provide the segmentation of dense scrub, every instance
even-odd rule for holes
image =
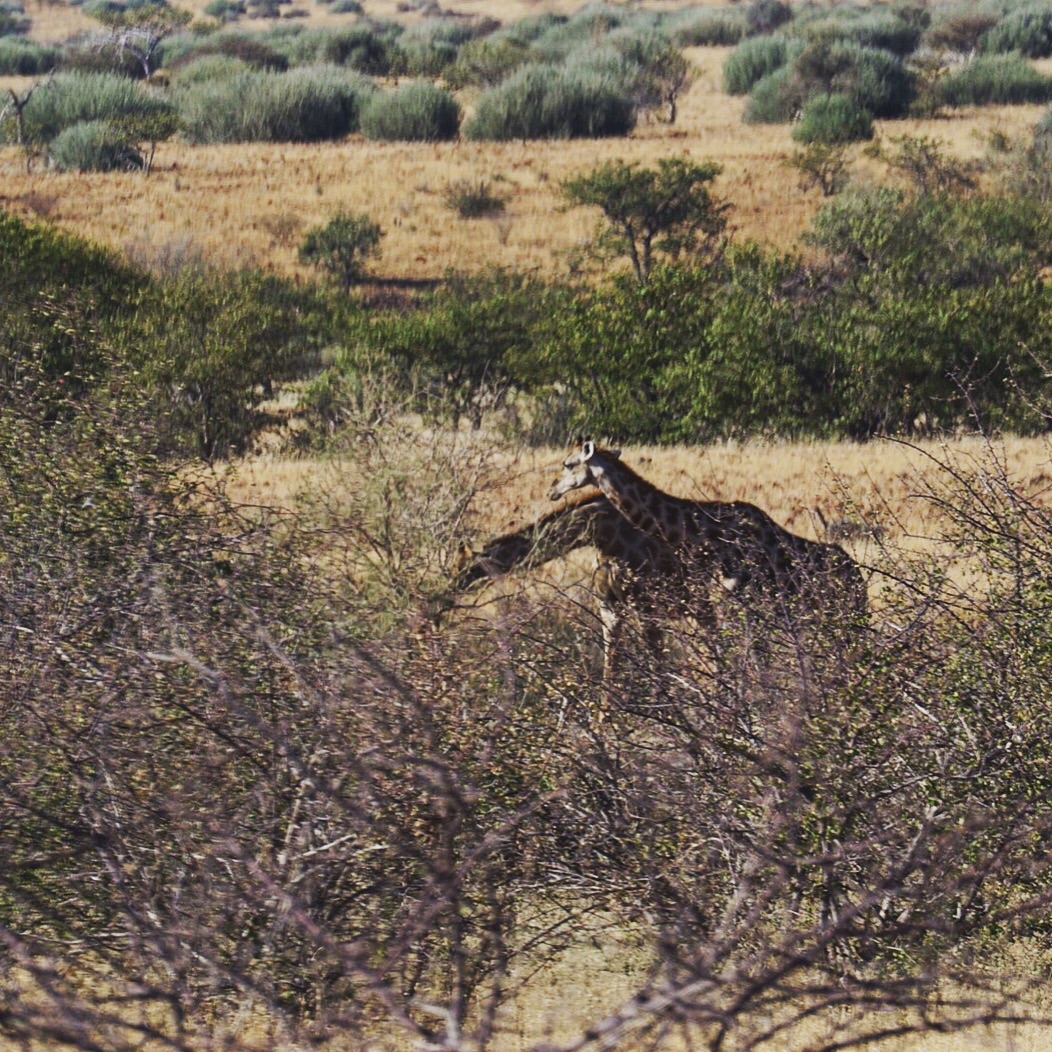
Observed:
[[[480,417],[491,409],[515,404],[524,434],[556,443],[581,430],[623,441],[696,441],[761,434],[868,437],[877,434],[966,427],[1036,432],[1048,427],[1051,295],[1041,269],[1049,264],[1050,219],[1047,207],[1034,197],[965,195],[935,157],[905,144],[922,191],[846,189],[819,213],[809,239],[824,258],[809,262],[752,245],[731,246],[706,262],[655,263],[644,284],[630,274],[589,285],[542,290],[534,282],[479,281],[450,286],[413,315],[394,314],[347,339],[330,376],[318,387],[326,420],[335,421],[342,412],[334,391],[356,389],[346,379],[368,374],[378,361],[396,365],[406,390],[428,414]],[[1033,165],[1040,171],[1044,154],[1035,151]]]
[[[668,621],[660,655],[641,646],[648,619],[633,614],[614,680],[596,680],[598,625],[586,596],[510,589],[491,615],[454,595],[447,553],[468,536],[468,504],[504,472],[514,447],[433,431],[425,441],[386,385],[363,383],[336,461],[283,510],[235,505],[208,474],[157,457],[156,407],[117,352],[100,346],[108,382],[67,393],[5,328],[0,355],[14,381],[0,392],[0,676],[5,734],[0,749],[0,917],[7,976],[4,1033],[70,1047],[138,1047],[145,1036],[191,1051],[228,1034],[244,1048],[340,1044],[368,1033],[464,1049],[487,1047],[505,1025],[502,1010],[537,968],[588,941],[631,932],[641,964],[630,1001],[606,1004],[578,1030],[658,1043],[674,1032],[707,1049],[737,1047],[806,1018],[840,1042],[880,1035],[894,1006],[894,1029],[958,1028],[1029,1013],[1029,989],[998,955],[1024,939],[1039,963],[1048,946],[1050,800],[1047,683],[1052,667],[1047,566],[1052,544],[1048,515],[1013,489],[992,455],[984,465],[946,463],[933,499],[957,526],[956,544],[976,554],[983,587],[953,592],[939,563],[907,562],[889,548],[879,563],[889,585],[869,624],[828,624],[726,602],[717,628]],[[97,283],[76,282],[105,319],[108,294],[141,281],[98,258]],[[55,327],[70,330],[66,303],[52,303]],[[46,243],[25,265],[48,264]]]

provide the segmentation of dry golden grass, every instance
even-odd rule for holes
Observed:
[[[737,236],[789,248],[796,246],[822,200],[817,191],[800,189],[796,175],[783,164],[795,149],[788,126],[746,126],[740,121],[743,100],[724,96],[720,87],[726,47],[691,50],[698,74],[675,126],[645,121],[626,139],[498,144],[465,142],[433,145],[370,143],[358,135],[342,142],[312,145],[256,144],[198,147],[173,142],[160,145],[153,175],[27,172],[20,152],[14,146],[0,149],[0,206],[32,216],[46,200],[51,221],[148,261],[192,252],[221,267],[252,265],[306,280],[310,275],[297,261],[297,247],[306,228],[326,221],[339,209],[366,212],[380,223],[385,234],[372,273],[386,279],[437,279],[452,271],[473,273],[490,266],[549,275],[566,274],[572,256],[591,241],[599,215],[587,209],[564,210],[558,184],[563,179],[611,158],[644,163],[666,154],[723,164],[715,191],[732,205],[730,223]],[[969,159],[981,156],[993,131],[1022,137],[1038,122],[1043,106],[967,109],[948,119],[886,123],[882,135],[928,135],[942,142],[949,154]],[[443,189],[460,179],[487,179],[509,199],[504,217],[462,221],[443,203]],[[881,166],[857,154],[858,174],[882,179]]]
[[[699,447],[625,448],[624,461],[667,492],[693,499],[726,501],[745,500],[758,505],[789,530],[813,539],[824,538],[816,507],[830,521],[843,517],[883,528],[882,540],[866,537],[841,542],[863,565],[874,566],[890,557],[938,557],[950,579],[965,588],[976,571],[971,552],[959,550],[948,534],[950,524],[941,508],[929,498],[951,484],[947,466],[964,475],[979,471],[1005,475],[1019,493],[1042,504],[1052,505],[1052,442],[1046,439],[1005,438],[991,442],[964,437],[946,441],[900,442],[760,442]],[[554,509],[547,492],[559,473],[564,450],[509,450],[484,480],[472,504],[470,521],[479,547],[487,538],[519,529]],[[263,505],[293,508],[304,494],[339,491],[354,484],[354,466],[329,458],[251,457],[222,469],[233,498]],[[543,572],[543,579],[564,585],[586,581],[592,556],[585,554]],[[881,588],[879,575],[870,585],[875,597]]]

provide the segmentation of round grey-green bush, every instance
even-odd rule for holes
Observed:
[[[91,121],[75,124],[63,130],[48,145],[48,160],[51,167],[58,170],[94,171],[98,172],[136,170],[143,168],[143,157],[112,125],[104,121]]]
[[[848,95],[836,93],[816,95],[805,104],[800,121],[793,129],[793,138],[798,142],[832,145],[871,139],[873,135],[873,126],[871,114]]]
[[[472,119],[465,123],[463,133],[467,139],[499,141],[545,139],[595,138],[625,135],[635,126],[635,102],[627,93],[623,84],[599,72],[581,69],[567,72],[556,67],[533,65],[523,67],[502,84],[481,96]]]
[[[375,94],[366,105],[361,115],[361,130],[367,138],[380,141],[406,141],[427,142],[446,141],[456,138],[459,132],[461,113],[459,105],[450,93],[426,81],[418,81],[394,90]]]

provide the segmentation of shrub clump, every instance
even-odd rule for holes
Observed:
[[[857,105],[866,109],[875,118],[893,118],[905,115],[916,94],[915,80],[899,58],[883,48],[867,47],[848,41],[819,39],[802,50],[793,63],[794,73],[801,82],[805,98],[820,93],[848,94]]]
[[[952,107],[973,105],[1040,103],[1052,101],[1052,78],[1043,75],[1021,56],[1017,54],[979,56],[962,68],[939,81],[936,88],[936,98],[940,104]]]
[[[0,76],[37,76],[47,73],[56,68],[60,60],[61,50],[56,46],[43,44],[16,36],[0,37]]]
[[[106,121],[92,121],[75,124],[63,130],[48,145],[48,159],[51,167],[60,171],[122,171],[143,169],[144,157],[131,145],[120,131]]]
[[[474,140],[508,141],[513,140],[590,138],[627,135],[635,125],[635,104],[622,85],[601,74],[586,70],[564,71],[548,66],[533,65],[524,67],[502,84],[481,97],[474,115],[465,125],[463,131],[466,138]]]
[[[370,140],[427,142],[446,141],[456,138],[459,130],[461,114],[459,105],[450,93],[426,81],[418,81],[392,91],[375,94],[364,108],[361,117],[361,130]]]
[[[23,113],[26,141],[47,144],[66,129],[81,123],[102,122],[115,127],[173,117],[173,107],[167,100],[136,82],[113,74],[96,73],[92,74],[65,74],[57,76],[49,84],[34,92]]]
[[[766,36],[745,39],[727,58],[723,70],[723,89],[729,95],[746,95],[763,79],[784,66],[790,58],[790,50],[787,38],[780,36]]]
[[[673,42],[679,47],[716,46],[733,46],[739,44],[745,33],[745,25],[743,16],[735,10],[713,9],[703,9],[699,11],[688,11],[679,18],[674,20],[670,28]]]
[[[310,67],[283,74],[253,71],[241,73],[218,82],[192,83],[178,94],[178,103],[186,137],[191,143],[261,142],[315,142],[339,138],[358,130],[362,107],[374,89],[369,81],[359,75],[332,67]]]
[[[461,218],[475,218],[498,215],[503,212],[507,201],[506,197],[494,191],[488,179],[481,178],[476,180],[468,179],[457,180],[448,184],[443,191],[443,202]]]
[[[793,129],[793,138],[798,142],[832,145],[871,139],[873,135],[872,117],[867,110],[846,94],[832,93],[818,95],[809,100],[805,106],[800,121]]]
[[[1007,14],[984,34],[980,42],[982,50],[987,53],[1007,53],[1016,52],[1028,58],[1046,58],[1052,56],[1052,5],[1023,7]]]
[[[765,77],[755,85],[749,95],[743,115],[743,122],[748,123],[770,124],[789,123],[799,112],[803,101],[798,82],[789,66],[783,66]]]

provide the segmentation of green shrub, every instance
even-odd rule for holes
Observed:
[[[362,5],[358,0],[336,0],[331,5],[330,9],[333,13],[342,14],[347,14],[362,15],[364,12]]]
[[[1028,58],[1046,58],[1052,56],[1052,5],[1043,4],[1023,7],[1008,13],[984,34],[980,42],[981,49],[987,53],[1005,53],[1016,52]]]
[[[360,125],[367,138],[380,141],[409,141],[424,142],[447,141],[457,137],[460,121],[460,107],[451,94],[427,81],[418,81],[400,88],[375,94],[362,111]]]
[[[30,19],[25,16],[24,9],[20,4],[10,3],[11,2],[0,2],[0,37],[12,35],[23,35],[28,33],[31,25]]]
[[[893,53],[901,58],[911,54],[917,47],[924,30],[919,21],[909,20],[893,12],[875,11],[850,21],[850,39],[861,46],[869,48],[879,48]]]
[[[789,41],[783,36],[771,36],[745,39],[728,55],[723,68],[723,90],[729,95],[747,95],[759,81],[783,67],[789,60],[791,53]]]
[[[289,67],[289,61],[287,57],[271,45],[247,33],[231,33],[221,35],[208,50],[213,50],[217,54],[235,58],[256,69],[272,72],[285,72]]]
[[[952,107],[971,105],[1041,103],[1052,100],[1052,78],[1041,74],[1019,54],[1003,55],[980,55],[963,67],[938,81],[936,87],[936,98],[940,104]]]
[[[681,47],[714,46],[732,46],[740,43],[745,34],[745,26],[744,17],[735,9],[702,9],[700,10],[689,10],[680,17],[674,17],[670,20],[669,31],[673,42]]]
[[[485,35],[494,29],[497,24],[484,21],[453,20],[445,18],[427,18],[407,28],[398,40],[398,47],[401,54],[402,70],[410,76],[434,78],[439,76],[455,62],[459,49],[469,41]]]
[[[369,257],[377,254],[382,232],[378,224],[365,213],[351,214],[340,211],[326,225],[309,228],[300,246],[299,257],[302,262],[319,267],[340,284],[344,292],[349,292],[352,286],[361,279],[365,262]]]
[[[104,42],[98,45],[74,44],[65,48],[59,65],[62,71],[71,74],[112,74],[128,79],[143,79],[144,73],[140,61],[131,51],[111,42]]]
[[[43,44],[20,37],[0,37],[0,76],[38,76],[49,72],[56,68],[60,61],[62,53],[60,47]]]
[[[216,83],[248,72],[252,69],[243,60],[218,53],[206,53],[188,62],[178,64],[171,70],[170,81],[173,88],[180,89],[197,84]]]
[[[931,24],[922,37],[922,41],[927,47],[952,51],[962,55],[971,53],[977,49],[982,38],[998,21],[998,15],[988,11],[960,11],[955,8],[950,8],[948,13],[940,14],[940,9],[936,8]]]
[[[71,125],[58,134],[48,145],[48,162],[51,167],[60,171],[121,171],[141,169],[144,165],[144,157],[127,141],[127,137],[106,121],[91,121]]]
[[[205,14],[222,22],[235,21],[244,15],[247,9],[244,0],[211,0],[204,8]]]
[[[217,83],[194,83],[179,91],[176,97],[186,136],[193,143],[265,141],[316,142],[342,137],[358,129],[361,108],[373,90],[372,85],[360,75],[334,67],[307,67],[286,73],[246,72]]]
[[[789,122],[799,113],[803,104],[803,96],[799,82],[790,66],[784,66],[757,82],[750,94],[743,113],[744,123],[774,124]]]
[[[464,126],[463,133],[467,139],[495,141],[600,137],[626,135],[635,125],[635,107],[632,99],[625,95],[623,87],[600,75],[568,72],[544,66],[527,66],[515,73],[505,83],[481,96],[474,116]]]
[[[872,119],[868,111],[847,95],[835,93],[815,95],[805,104],[800,121],[795,125],[792,135],[795,140],[804,143],[817,143],[829,145],[872,139],[873,133]]]
[[[173,115],[173,107],[167,100],[136,82],[110,74],[61,74],[45,86],[34,92],[24,111],[26,137],[29,142],[47,143],[65,129],[86,122],[106,122],[116,127],[131,123],[167,118]]]
[[[456,60],[445,72],[444,76],[447,83],[454,88],[473,86],[489,88],[499,84],[529,60],[529,51],[526,45],[506,38],[496,39],[491,37],[470,41],[459,50]]]
[[[793,19],[793,9],[783,0],[752,0],[745,12],[745,23],[747,35],[768,34],[779,28]]]
[[[369,26],[353,26],[326,33],[317,57],[322,62],[343,66],[370,76],[386,76],[391,70],[394,59],[391,42],[388,37]]]
[[[809,44],[794,58],[793,69],[808,96],[818,93],[836,93],[848,95],[859,106],[869,111],[874,117],[891,118],[904,116],[917,93],[914,77],[898,57],[880,48],[864,47],[851,41],[818,39]]]

